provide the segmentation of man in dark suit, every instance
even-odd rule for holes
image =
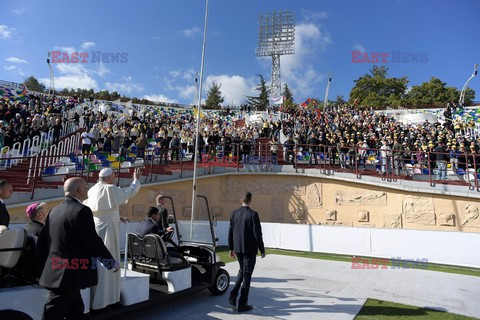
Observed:
[[[174,230],[172,226],[171,228],[168,222],[168,212],[166,208],[165,207],[165,200],[163,195],[159,194],[156,198],[156,202],[158,210],[159,210],[159,219],[157,220],[157,224],[160,230],[163,230],[165,236],[164,238],[169,236],[169,233],[172,233]]]
[[[236,306],[238,293],[241,286],[240,296],[238,303],[238,312],[249,311],[254,308],[247,303],[251,279],[256,261],[256,256],[259,249],[263,259],[265,256],[265,250],[262,236],[262,232],[259,217],[257,212],[252,210],[249,206],[252,200],[252,196],[250,192],[246,192],[241,200],[242,204],[241,208],[236,210],[231,213],[228,240],[230,252],[230,256],[238,260],[240,267],[234,287],[230,294],[229,301],[231,305]]]
[[[119,270],[118,262],[114,260],[112,256],[95,230],[93,215],[90,208],[81,203],[88,198],[88,186],[83,179],[76,177],[67,180],[64,185],[65,200],[51,211],[46,221],[45,226],[40,235],[37,246],[39,265],[43,266],[39,284],[49,290],[49,297],[44,308],[43,319],[84,319],[84,305],[80,294],[80,290],[97,284],[98,278],[96,267],[99,259],[108,269],[115,269],[114,273]]]
[[[5,204],[4,200],[9,199],[13,191],[13,187],[12,184],[6,181],[2,180],[0,180],[0,225],[6,226],[8,228],[10,220],[10,217]]]
[[[159,229],[158,222],[160,218],[160,213],[158,208],[156,207],[150,207],[147,212],[147,214],[148,218],[142,221],[137,225],[136,232],[142,237],[143,237],[147,234],[157,234],[161,236],[165,233],[163,229]]]

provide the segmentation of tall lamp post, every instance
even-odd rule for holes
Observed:
[[[197,184],[196,186],[197,166],[197,162],[198,156],[201,156],[201,150],[199,150],[199,132],[201,121],[201,103],[203,80],[204,70],[204,66],[206,43],[207,28],[208,16],[208,5],[209,1],[206,0],[206,5],[204,23],[204,30],[202,50],[201,66],[199,83],[197,95],[198,100],[197,105],[196,127],[195,136],[195,143],[194,148],[197,148],[194,151],[194,166],[193,179],[192,197],[191,216],[190,239],[192,239],[193,235],[193,223],[196,204],[196,192]]]
[[[478,64],[475,64],[474,66],[474,70],[472,74],[466,82],[463,87],[460,95],[459,102],[460,106],[464,107],[463,106],[465,97],[465,92],[467,88],[468,84],[478,73]]]
[[[49,67],[50,73],[50,81],[49,94],[55,95],[54,82],[54,74],[53,69],[50,63],[50,60],[51,52],[48,52],[47,59],[47,63]]]

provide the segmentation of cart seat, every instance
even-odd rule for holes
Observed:
[[[180,253],[172,252],[167,251],[165,244],[160,236],[156,234],[147,234],[142,239],[138,233],[130,232],[128,235],[128,244],[129,255],[132,260],[133,269],[154,270],[159,272],[164,271],[173,271],[187,268],[191,266]]]
[[[24,249],[26,241],[26,231],[23,229],[16,229],[12,230],[7,230],[0,234],[0,268],[4,268],[9,269],[15,267],[19,260]]]

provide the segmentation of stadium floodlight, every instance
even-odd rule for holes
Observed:
[[[259,20],[259,29],[258,46],[256,49],[256,57],[272,56],[271,86],[270,90],[272,99],[278,99],[281,95],[281,84],[280,61],[280,56],[285,55],[294,54],[295,26],[294,14],[291,12],[284,11],[286,12],[276,12],[260,15]]]
[[[53,69],[50,63],[50,60],[51,52],[48,52],[47,57],[47,63],[49,67],[50,73],[50,80],[49,91],[48,93],[53,95],[53,96],[55,95],[54,82],[54,74]]]
[[[466,82],[462,89],[460,96],[459,101],[460,106],[463,106],[465,97],[465,92],[467,88],[468,84],[478,73],[478,64],[475,64],[474,66],[474,70],[472,74]]]

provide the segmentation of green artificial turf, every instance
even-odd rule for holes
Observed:
[[[337,261],[347,262],[352,263],[352,256],[323,253],[310,252],[296,251],[277,249],[268,249],[267,247],[266,251],[267,255],[270,254],[274,254],[319,259]],[[480,277],[480,269],[463,267],[451,266],[436,264],[429,263],[426,270],[432,271],[443,272],[473,276]],[[228,248],[224,247],[218,247],[217,252],[223,262],[227,263],[235,260],[229,258],[229,253]]]
[[[446,320],[460,320],[475,319],[473,318],[464,316],[431,309],[424,308],[383,301],[372,299],[368,299],[363,307],[360,311],[355,320],[398,320],[423,319]]]

